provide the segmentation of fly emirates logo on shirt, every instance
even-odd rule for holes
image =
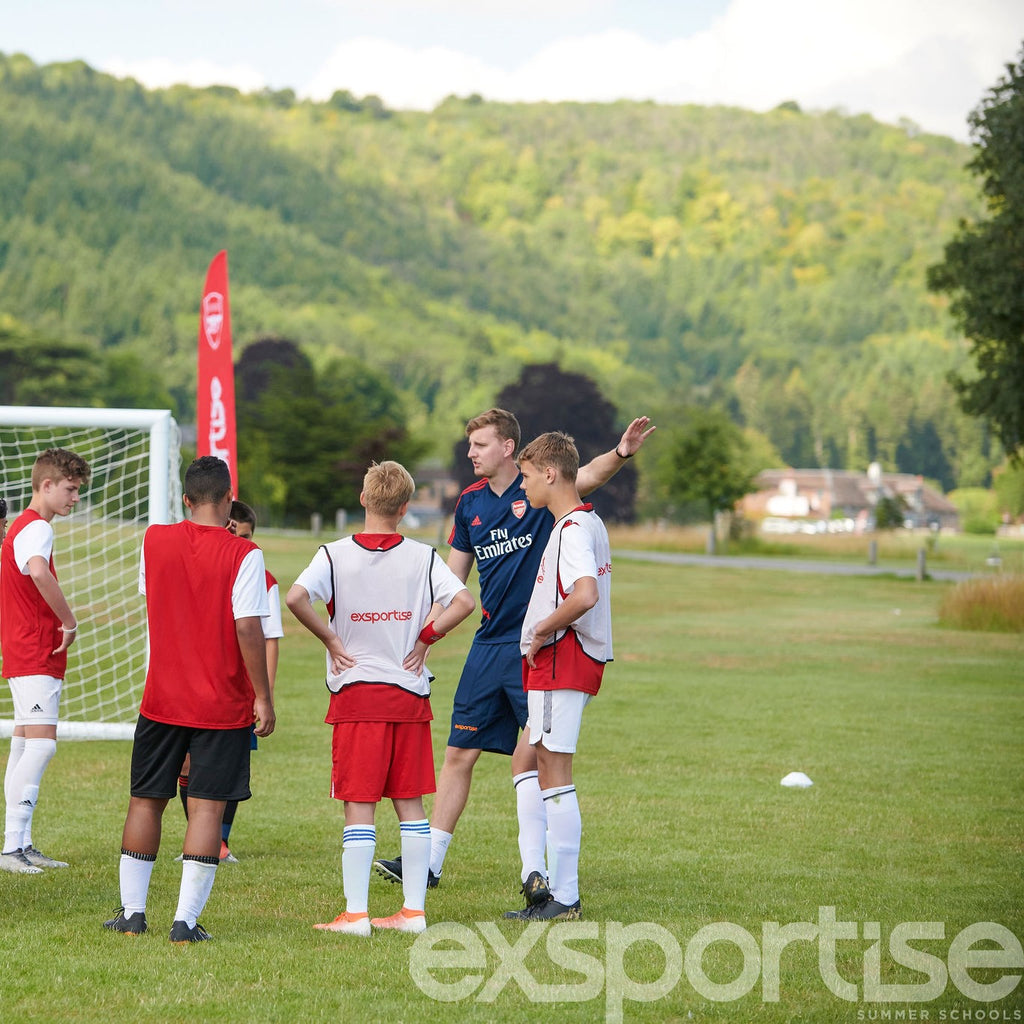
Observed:
[[[532,533],[519,536],[510,536],[509,531],[505,529],[495,529],[490,531],[490,543],[474,546],[474,553],[478,563],[488,559],[514,553],[532,546],[533,540]]]

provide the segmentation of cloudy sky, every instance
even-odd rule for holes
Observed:
[[[514,101],[648,99],[667,103],[730,104],[761,111],[792,99],[808,110],[838,108],[892,122],[906,117],[922,128],[967,141],[966,116],[1003,72],[1004,65],[1019,58],[1024,40],[1024,4],[1019,0],[360,0],[104,0],[103,4],[74,0],[4,0],[0,5],[0,53],[26,53],[39,64],[80,58],[99,69],[158,87],[181,81],[199,85],[226,83],[244,90],[292,88],[299,95],[322,100],[341,88],[360,96],[375,92],[392,108],[430,109],[447,95],[477,92],[488,98]]]

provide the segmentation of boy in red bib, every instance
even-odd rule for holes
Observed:
[[[266,658],[271,697],[273,698],[279,655],[279,642],[283,635],[279,588],[276,578],[267,569],[266,580],[268,603],[268,615],[262,619],[263,634],[266,640]],[[231,533],[246,540],[252,541],[257,523],[255,509],[238,499],[232,501],[227,528]],[[222,839],[219,857],[221,863],[238,863],[237,859],[229,848],[228,843],[239,801],[230,799],[226,806],[222,827]],[[187,821],[188,815],[188,784],[190,765],[187,757],[178,779],[179,793]],[[250,749],[257,750],[257,739],[253,728]]]
[[[3,545],[0,554],[0,646],[3,652],[2,673],[8,679],[15,705],[15,725],[4,783],[6,803],[5,830],[0,869],[14,873],[39,874],[43,868],[66,868],[68,863],[45,856],[32,845],[31,827],[43,773],[55,753],[59,704],[67,663],[67,652],[77,635],[77,621],[58,582],[53,557],[54,532],[51,523],[56,516],[67,516],[79,500],[79,489],[89,481],[90,470],[86,460],[74,453],[57,447],[40,453],[32,468],[32,497],[29,505],[6,530],[6,502],[3,509]]]
[[[424,664],[428,648],[474,611],[475,602],[463,584],[430,547],[396,532],[414,490],[413,479],[399,463],[389,461],[371,466],[365,476],[360,500],[365,510],[364,532],[323,545],[287,593],[286,604],[298,620],[325,645],[330,702],[326,722],[333,725],[332,760],[332,796],[345,802],[342,866],[346,910],[333,921],[314,927],[344,934],[368,936],[372,927],[417,933],[426,930],[424,911],[431,834],[422,795],[436,791],[431,740],[430,675]],[[384,796],[392,800],[399,820],[404,864],[402,909],[390,917],[369,919],[368,888],[376,841],[375,806]],[[318,600],[326,605],[330,621],[324,622],[311,603]],[[429,615],[434,604],[443,609],[432,622]]]
[[[269,736],[276,726],[261,619],[267,614],[266,572],[261,550],[253,543],[234,536],[226,529],[232,497],[228,465],[214,456],[202,456],[189,465],[184,482],[184,500],[193,517],[178,524],[149,526],[144,537],[139,589],[146,597],[150,658],[132,751],[130,804],[123,831],[120,870],[121,907],[105,928],[135,936],[147,930],[145,910],[151,875],[160,844],[162,814],[175,795],[179,772],[187,754],[191,759],[188,824],[184,840],[182,874],[178,905],[170,933],[171,942],[185,944],[211,938],[197,920],[212,890],[221,844],[221,827],[226,801],[249,799],[250,735]]]

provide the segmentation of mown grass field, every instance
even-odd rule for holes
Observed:
[[[312,930],[341,911],[341,805],[328,798],[329,747],[321,650],[287,617],[278,684],[278,730],[253,757],[254,799],[239,810],[231,845],[242,863],[221,867],[203,922],[216,941],[182,949],[166,941],[177,894],[182,817],[179,805],[169,807],[148,910],[152,932],[136,940],[104,932],[100,924],[118,904],[117,858],[127,796],[128,742],[63,742],[47,774],[34,829],[37,845],[74,865],[39,877],[0,875],[0,1002],[8,1019],[99,1021],[527,1021],[804,1021],[1013,1019],[1024,1006],[1024,984],[992,1003],[966,997],[945,973],[954,939],[967,925],[991,921],[1024,938],[1024,638],[944,629],[936,623],[944,583],[668,566],[621,561],[614,568],[616,655],[602,692],[587,710],[576,767],[585,831],[580,876],[586,922],[528,935],[512,921],[493,925],[519,898],[514,802],[506,759],[487,754],[478,765],[470,804],[451,847],[441,887],[428,894],[428,921],[445,925],[453,957],[483,957],[478,967],[435,967],[426,982],[412,970],[430,955],[409,936],[384,934],[361,940]],[[797,941],[783,950],[775,973],[765,927],[818,922],[830,906],[856,936],[835,941],[838,976],[855,987],[852,1001],[832,992],[821,975],[819,941]],[[436,759],[442,757],[453,690],[472,633],[467,625],[433,650]],[[269,565],[286,588],[315,550],[309,538],[261,536]],[[907,921],[940,923],[909,944],[934,958],[901,966],[890,953],[889,936]],[[389,805],[378,811],[379,855],[398,853],[398,828]],[[400,904],[400,890],[374,877],[370,913],[392,913]],[[897,1002],[878,1002],[872,973],[883,983],[912,986]],[[704,927],[728,922],[724,935],[692,963]],[[1019,965],[970,971],[978,984],[1024,972]],[[778,783],[792,769],[808,773],[814,787],[791,791]],[[747,994],[722,999],[730,982]]]

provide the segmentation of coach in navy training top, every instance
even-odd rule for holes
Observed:
[[[453,549],[471,554],[476,562],[480,584],[482,611],[481,623],[474,639],[474,643],[498,643],[518,641],[524,612],[530,597],[541,553],[551,531],[552,519],[546,509],[533,509],[525,499],[521,473],[514,480],[502,494],[496,494],[487,479],[479,480],[462,492],[455,509],[455,521],[448,543]]]

